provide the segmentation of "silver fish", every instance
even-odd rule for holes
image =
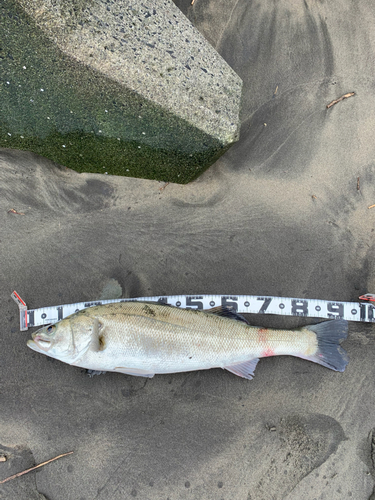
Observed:
[[[151,378],[156,374],[183,372],[221,367],[243,378],[251,379],[260,357],[291,355],[312,361],[337,371],[343,371],[348,362],[347,354],[338,343],[347,337],[348,325],[346,320],[333,320],[293,330],[266,329],[250,326],[244,318],[226,308],[219,307],[204,311],[190,310],[152,303],[138,302],[126,302],[95,306],[78,312],[55,324],[44,327],[33,334],[27,344],[33,350],[47,355],[69,364],[95,371],[110,371]]]

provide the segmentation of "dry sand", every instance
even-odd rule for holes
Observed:
[[[244,80],[241,140],[197,181],[185,186],[136,179],[94,175],[80,175],[27,152],[0,150],[0,284],[1,332],[0,441],[5,453],[15,457],[0,466],[0,479],[71,449],[75,453],[0,487],[0,497],[9,500],[37,499],[60,500],[186,499],[249,500],[369,500],[375,482],[375,407],[374,390],[375,366],[374,325],[351,323],[345,347],[351,360],[343,375],[297,358],[284,357],[261,359],[252,382],[219,370],[160,376],[147,380],[113,373],[91,378],[84,372],[26,349],[29,333],[19,333],[17,308],[9,296],[15,288],[32,308],[98,298],[110,279],[117,280],[126,296],[190,293],[262,294],[356,301],[360,293],[375,292],[374,255],[375,209],[366,208],[375,203],[375,90],[375,3],[369,0],[325,2],[300,1],[196,0],[193,7],[183,0],[176,2]],[[252,324],[291,327],[314,319],[247,316]],[[352,90],[357,94],[327,109],[326,104]],[[13,208],[25,215],[8,213]]]

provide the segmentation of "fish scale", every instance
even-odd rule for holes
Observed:
[[[267,330],[258,328],[208,313],[202,313],[172,308],[166,322],[163,316],[160,320],[158,315],[152,316],[145,312],[143,304],[131,303],[127,308],[127,315],[120,314],[124,308],[122,304],[115,304],[110,307],[120,313],[116,316],[98,316],[99,321],[105,322],[109,333],[102,332],[106,339],[108,353],[113,357],[118,355],[139,358],[143,355],[154,370],[157,363],[175,371],[181,363],[185,366],[195,367],[195,365],[220,366],[248,360],[250,352],[255,357],[262,357],[262,353],[272,351],[276,354],[294,354],[305,351],[310,347],[315,350],[316,346],[316,336],[311,332],[306,331],[304,336],[293,331],[281,330],[272,330],[272,337],[267,336]],[[94,316],[98,315],[96,307],[89,309],[88,314]],[[152,311],[164,310],[164,306],[156,306]]]

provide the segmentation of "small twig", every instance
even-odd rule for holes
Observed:
[[[158,189],[161,191],[162,191],[166,188],[169,183],[170,182],[166,182],[165,185]]]
[[[357,177],[357,191],[361,190],[360,189],[360,177]]]
[[[16,211],[13,207],[12,209],[8,210],[7,213],[11,213],[19,215],[25,215],[24,213]]]
[[[368,209],[374,208],[375,206],[375,204],[370,206],[369,205]]]
[[[15,474],[1,481],[0,480],[0,484],[2,484],[8,481],[16,478],[34,470],[43,466],[62,457],[69,455],[73,453],[73,451],[70,452],[66,453],[65,453],[53,458],[46,461],[42,463],[23,471]]]
[[[191,3],[191,5],[194,5],[195,1],[196,0],[192,0]]]
[[[355,92],[350,92],[346,94],[345,94],[337,99],[332,101],[325,107],[328,109],[339,102],[345,99],[355,95]]]

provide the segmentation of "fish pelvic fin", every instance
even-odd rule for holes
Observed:
[[[255,358],[239,364],[238,364],[230,366],[225,366],[222,368],[240,377],[245,378],[250,380],[253,378],[255,369],[257,364],[259,360],[259,358]]]
[[[153,378],[155,374],[156,373],[150,373],[150,371],[148,370],[144,370],[131,367],[124,367],[120,366],[122,367],[115,367],[112,371],[121,373],[134,376],[138,376],[142,377]]]
[[[107,373],[106,371],[102,371],[87,369],[87,375],[91,378],[95,376],[96,376]]]
[[[315,333],[317,338],[318,346],[316,353],[310,356],[301,356],[303,358],[319,364],[336,371],[343,372],[349,361],[349,358],[346,352],[340,345],[340,341],[346,339],[348,334],[348,322],[345,320],[336,319],[309,326],[302,329],[306,329]]]

